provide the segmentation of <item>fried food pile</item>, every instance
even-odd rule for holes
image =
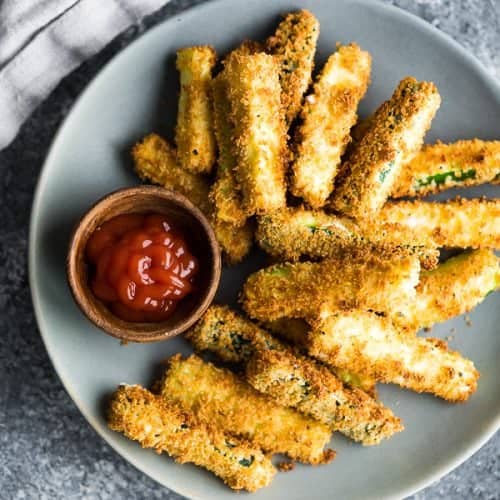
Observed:
[[[429,393],[450,402],[464,402],[476,391],[479,374],[472,361],[449,349],[444,340],[420,336],[417,332],[469,311],[500,286],[499,260],[493,251],[500,247],[500,203],[498,199],[456,199],[444,202],[428,201],[420,197],[450,188],[500,182],[500,141],[461,140],[454,143],[423,145],[425,135],[442,101],[435,84],[406,76],[372,115],[360,121],[356,112],[370,82],[371,55],[355,43],[339,45],[312,79],[320,22],[307,10],[286,14],[273,35],[264,41],[246,41],[218,61],[214,48],[207,46],[182,48],[176,53],[181,85],[174,144],[154,133],[143,138],[132,150],[136,173],[142,179],[182,193],[208,215],[228,266],[242,262],[255,242],[269,256],[269,266],[249,275],[239,297],[244,314],[223,305],[212,305],[187,335],[196,353],[186,358],[176,355],[167,360],[163,375],[149,390],[138,386],[120,386],[110,399],[108,426],[145,446],[170,455],[180,462],[192,462],[218,475],[230,488],[254,491],[269,484],[277,470],[270,455],[281,453],[291,461],[277,467],[289,471],[295,461],[313,465],[330,463],[336,455],[328,446],[332,433],[338,432],[363,445],[375,445],[404,429],[401,420],[377,398],[376,383],[391,383],[412,391]],[[440,249],[461,249],[460,253],[442,262]],[[210,353],[212,362],[204,361],[203,353]]]

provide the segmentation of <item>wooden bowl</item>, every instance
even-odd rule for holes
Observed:
[[[75,229],[70,241],[67,263],[67,277],[75,301],[90,321],[110,335],[125,341],[150,342],[168,339],[184,332],[198,320],[212,302],[220,280],[221,270],[221,256],[219,247],[212,229],[206,217],[190,201],[180,194],[160,187],[150,186],[141,186],[116,191],[99,200],[82,218]],[[196,290],[180,301],[173,314],[167,320],[157,323],[135,323],[125,321],[117,317],[98,299],[93,294],[88,283],[88,269],[85,252],[88,239],[98,226],[115,216],[129,213],[159,213],[168,216],[175,228],[180,231],[193,255],[198,259],[200,266],[196,279]]]

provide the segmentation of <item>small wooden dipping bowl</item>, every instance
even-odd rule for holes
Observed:
[[[142,342],[150,342],[168,339],[184,332],[200,318],[212,301],[217,290],[221,273],[221,256],[219,247],[212,229],[206,217],[188,200],[178,193],[154,186],[140,186],[116,191],[99,200],[82,218],[75,229],[71,238],[67,260],[67,278],[74,298],[77,304],[90,321],[110,335],[125,341]],[[173,225],[183,236],[191,252],[198,260],[200,268],[195,280],[196,289],[180,301],[174,312],[167,320],[157,323],[136,323],[124,321],[113,314],[91,291],[88,278],[88,266],[85,254],[88,239],[96,229],[106,221],[118,215],[133,213],[158,213],[167,216]]]

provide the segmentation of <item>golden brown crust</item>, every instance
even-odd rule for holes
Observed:
[[[193,345],[195,351],[200,352],[208,351],[217,355],[222,361],[233,364],[244,365],[256,350],[276,349],[281,350],[291,347],[280,341],[259,326],[237,314],[228,307],[213,304],[199,321],[188,333],[186,337]],[[376,398],[376,389],[373,381],[364,375],[356,374],[329,364],[328,368],[345,383],[350,386],[359,388]],[[304,350],[306,345],[304,336],[301,343],[293,343],[292,349],[298,348]],[[277,330],[280,319],[272,324]],[[287,318],[288,322],[293,321],[297,322],[301,321]],[[290,338],[285,336],[286,340],[290,341]],[[296,341],[298,336],[294,335]]]
[[[223,252],[225,260],[228,264],[235,264],[241,261],[249,252],[253,243],[253,235],[254,231],[253,224],[249,221],[242,225],[237,225],[222,221],[216,218],[213,207],[209,199],[209,186],[207,180],[201,176],[187,172],[176,164],[175,150],[162,138],[156,134],[150,134],[144,138],[142,142],[136,144],[132,151],[136,172],[141,178],[181,193],[201,209],[209,219],[213,227],[216,237]]]
[[[468,199],[458,198],[447,202],[411,201],[402,201],[388,202],[382,209],[379,215],[379,220],[384,222],[395,223],[406,226],[410,230],[432,239],[439,246],[451,248],[500,248],[500,199]]]
[[[259,217],[256,235],[256,239],[260,247],[271,255],[287,261],[296,261],[305,256],[316,259],[330,257],[353,247],[372,249],[376,253],[384,250],[399,249],[411,255],[418,255],[422,266],[427,269],[437,266],[439,255],[439,250],[430,238],[423,238],[403,226],[395,224],[381,224],[371,220],[369,224],[361,225],[346,217],[341,217],[318,210],[308,210],[300,207],[296,208],[288,207],[264,216]]]
[[[499,260],[493,251],[485,249],[481,249],[463,253],[449,259],[433,270],[422,272],[416,290],[416,296],[410,307],[408,316],[395,316],[394,321],[401,327],[414,332],[421,328],[429,327],[457,316],[468,312],[478,305],[488,294],[495,291],[500,285],[500,275]]]
[[[249,276],[243,288],[241,299],[243,308],[250,317],[263,321],[270,321],[283,317],[308,318],[316,316],[323,305],[327,305],[332,308],[357,307],[371,309],[381,312],[391,312],[395,314],[405,311],[414,296],[420,267],[417,257],[394,253],[386,255],[351,250],[316,263],[309,262],[277,264],[261,270]]]
[[[271,483],[276,471],[270,460],[264,456],[261,450],[244,441],[225,435],[213,427],[199,422],[191,415],[184,412],[175,404],[153,394],[139,386],[120,386],[112,396],[108,409],[107,423],[111,429],[122,433],[128,438],[139,442],[142,447],[155,449],[158,453],[165,452],[172,456],[179,463],[191,462],[203,467],[217,475],[231,488],[255,491]]]
[[[500,141],[485,141],[477,139],[461,140],[453,143],[445,144],[439,141],[435,144],[427,145],[407,164],[403,168],[391,196],[395,198],[410,196],[422,196],[439,192],[454,187],[464,187],[477,185],[490,182],[500,175]]]
[[[237,314],[226,306],[211,306],[207,311],[204,316],[187,335],[188,340],[192,343],[196,351],[209,351],[225,362],[240,364],[244,366],[258,353],[265,352],[283,352],[287,359],[294,359],[303,366],[316,373],[315,363],[298,352],[273,337],[267,332],[248,320]],[[352,404],[358,408],[360,400],[364,409],[369,407],[376,408],[378,404],[366,394],[360,396],[361,391],[355,388],[343,387],[342,383],[336,378],[334,374],[330,374],[330,381],[337,389],[337,396],[343,398],[347,405]],[[346,421],[341,431],[354,439],[361,439],[361,429],[354,425],[353,421]],[[368,415],[360,409],[360,416],[364,418]],[[376,413],[368,413],[374,416]],[[328,370],[326,367],[321,370]]]
[[[240,262],[247,256],[251,249],[253,244],[254,228],[253,221],[249,220],[242,226],[235,225],[230,223],[221,221],[213,216],[211,219],[213,229],[219,244],[223,251],[225,262],[230,265],[234,265]]]
[[[180,75],[180,91],[176,130],[175,135],[178,163],[186,170],[195,173],[210,173],[215,160],[215,140],[213,126],[212,106],[210,92],[211,73],[216,62],[216,52],[211,46],[197,46],[184,48],[177,51],[177,58],[176,65]]]
[[[389,319],[366,311],[354,310],[332,313],[325,309],[316,321],[309,336],[309,351],[317,358],[347,369],[367,374],[384,383],[394,383],[417,392],[428,392],[452,402],[464,401],[476,390],[479,374],[471,361],[462,357],[459,353],[449,350],[443,341],[412,336],[398,330]]]
[[[229,58],[225,68],[228,81],[228,96],[231,107],[230,118],[234,127],[234,143],[237,165],[235,173],[241,189],[244,208],[249,215],[256,213],[265,213],[285,206],[284,158],[286,143],[283,115],[280,102],[280,88],[277,63],[272,56],[261,53],[250,55],[235,54]]]
[[[404,162],[408,162],[418,151],[422,144],[424,135],[440,103],[440,97],[434,84],[427,82],[418,82],[414,78],[408,77],[401,81],[390,100],[385,102],[376,112],[369,128],[361,140],[354,148],[333,193],[331,204],[333,209],[359,219],[368,218],[377,212],[382,206],[391,192]]]
[[[347,388],[325,367],[306,357],[294,355],[290,351],[266,350],[255,352],[246,366],[246,378],[254,388],[271,397],[279,404],[290,407],[310,416],[353,439],[365,445],[379,444],[382,439],[387,438],[403,429],[401,422],[391,411],[359,389]]]
[[[296,133],[294,160],[292,166],[291,191],[296,197],[301,197],[312,207],[318,208],[324,205],[333,188],[333,182],[343,154],[350,139],[350,130],[356,121],[358,104],[366,92],[370,77],[371,57],[356,44],[342,46],[329,58],[315,82],[312,92],[306,97],[301,113],[301,122]]]
[[[211,209],[208,197],[209,186],[207,180],[201,177],[186,171],[177,164],[175,149],[164,139],[156,134],[149,134],[140,142],[134,145],[132,152],[136,173],[142,179],[175,191],[179,192],[185,196],[203,212],[208,215]]]
[[[279,76],[281,87],[281,101],[284,109],[286,123],[288,127],[300,110],[303,96],[309,86],[314,63],[314,58],[319,31],[319,22],[312,13],[306,10],[301,10],[286,15],[278,26],[274,35],[268,38],[266,42],[266,51],[276,58],[280,67]]]
[[[203,352],[207,351],[215,353],[222,361],[235,364],[242,364],[246,363],[255,350],[268,349],[285,349],[286,345],[255,324],[239,315],[227,306],[211,304],[203,316],[187,334],[186,338],[190,341],[197,352]]]
[[[256,391],[242,379],[229,370],[216,367],[193,355],[186,359],[178,355],[169,359],[168,367],[159,385],[159,393],[165,398],[176,401],[185,411],[195,413],[199,421],[213,425],[219,430],[248,440],[254,445],[261,448],[267,453],[282,453],[288,455],[291,459],[310,464],[320,464],[329,462],[333,457],[332,450],[323,450],[330,440],[331,432],[327,426],[290,409],[279,406],[271,399]]]
[[[281,318],[263,324],[264,328],[273,334],[285,340],[289,343],[299,348],[302,353],[307,354],[308,334],[311,328],[307,322],[301,319],[295,318]],[[363,374],[356,373],[330,365],[328,365],[328,369],[339,379],[346,385],[359,389],[365,392],[373,398],[377,400],[376,380]]]
[[[233,139],[234,131],[229,119],[230,106],[227,97],[227,82],[222,71],[212,82],[212,87],[214,126],[218,148],[217,173],[217,178],[210,191],[210,196],[213,203],[215,216],[221,221],[240,226],[246,222],[248,216],[242,206],[241,194],[234,173],[237,161],[233,152]]]

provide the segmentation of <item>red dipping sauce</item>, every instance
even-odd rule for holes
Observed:
[[[190,252],[181,235],[174,230],[165,216],[156,214],[127,214],[118,216],[106,222],[96,229],[89,239],[86,248],[86,256],[91,267],[90,284],[93,294],[105,303],[115,315],[128,322],[157,322],[165,320],[172,314],[180,300],[193,291],[193,280],[198,271],[198,261]]]

